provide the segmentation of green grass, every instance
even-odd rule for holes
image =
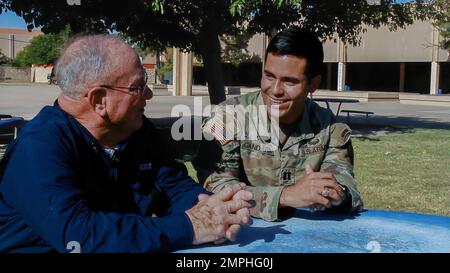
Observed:
[[[353,144],[355,152],[355,173],[358,188],[362,195],[366,209],[389,210],[412,212],[450,216],[450,130],[445,130],[418,129],[416,130],[404,130],[404,133],[392,133],[384,135],[368,137],[353,137]],[[189,173],[195,180],[195,171],[190,162],[186,162]]]
[[[368,138],[354,138],[353,143],[355,151],[355,175],[357,179],[358,187],[361,193],[367,209],[393,210],[424,213],[450,216],[450,131],[446,130],[417,129],[403,133],[395,133],[382,136],[376,136]]]
[[[390,210],[413,212],[450,216],[450,130],[416,129],[418,130],[406,130],[402,133],[391,133],[386,135],[367,137],[353,137],[353,143],[355,151],[355,172],[357,183],[367,209]],[[190,177],[196,178],[195,171],[190,162],[186,162]],[[0,146],[0,154],[2,153]]]

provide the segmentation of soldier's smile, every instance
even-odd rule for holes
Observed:
[[[272,112],[275,111],[276,111],[281,115],[283,111],[284,112],[289,109],[291,102],[291,100],[285,100],[287,99],[281,100],[276,100],[270,97],[267,98],[269,98],[268,101],[270,102],[269,107],[272,108]]]
[[[281,109],[281,106],[286,106],[286,103],[290,101],[289,99],[275,99],[271,97],[269,97],[269,99],[271,103],[271,105],[275,106],[279,105]]]

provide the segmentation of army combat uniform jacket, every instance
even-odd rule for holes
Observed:
[[[347,191],[347,199],[339,207],[331,209],[349,212],[361,211],[363,204],[356,186],[353,171],[353,150],[350,138],[351,130],[347,125],[340,123],[334,123],[334,116],[332,112],[307,99],[304,112],[300,120],[293,128],[282,148],[269,149],[265,148],[272,141],[266,137],[259,136],[254,140],[229,138],[220,140],[222,151],[221,158],[207,177],[204,183],[205,188],[213,192],[217,192],[227,185],[243,182],[247,183],[248,188],[253,194],[256,205],[251,211],[252,216],[258,217],[270,221],[279,220],[279,200],[283,188],[299,181],[305,174],[305,167],[308,163],[313,167],[314,171],[329,172],[334,174],[338,183],[345,187]],[[264,105],[260,92],[255,92],[227,100],[225,105],[241,105],[245,107],[249,105]],[[203,126],[205,133],[211,133],[210,118]],[[243,126],[244,130],[250,130],[248,126]]]

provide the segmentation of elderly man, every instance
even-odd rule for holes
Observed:
[[[214,195],[210,195],[188,176],[185,168],[168,159],[163,158],[164,154],[155,129],[143,115],[147,100],[152,99],[152,93],[146,83],[146,74],[135,51],[119,39],[109,36],[97,35],[78,38],[66,47],[56,65],[57,80],[62,92],[53,106],[47,106],[23,128],[18,138],[9,146],[4,159],[0,165],[0,252],[137,252],[164,251],[209,242],[218,243],[235,239],[241,224],[247,224],[250,220],[248,210],[251,193],[241,190],[242,185],[230,187]]]
[[[252,215],[270,221],[281,219],[279,212],[288,212],[295,208],[308,208],[313,211],[326,209],[345,212],[356,212],[362,209],[363,204],[356,186],[353,171],[353,150],[350,137],[351,131],[347,125],[340,123],[334,123],[335,118],[329,109],[324,109],[308,98],[308,94],[314,92],[320,85],[324,54],[321,42],[312,32],[298,27],[291,27],[280,32],[272,38],[266,51],[265,64],[261,82],[261,90],[225,101],[226,106],[218,109],[204,127],[205,132],[215,137],[221,145],[223,153],[217,164],[212,166],[210,147],[202,147],[195,162],[199,172],[200,180],[205,180],[205,187],[216,193],[225,187],[243,182],[248,184],[247,189],[253,193],[257,205],[250,210]],[[259,130],[267,124],[265,128],[274,130]],[[234,132],[228,127],[237,128]]]

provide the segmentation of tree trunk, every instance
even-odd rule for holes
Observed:
[[[208,90],[210,97],[210,104],[218,104],[226,100],[224,84],[223,75],[221,64],[221,48],[218,34],[213,31],[206,31],[199,36],[199,42],[200,53],[203,59],[204,69],[208,86]]]

